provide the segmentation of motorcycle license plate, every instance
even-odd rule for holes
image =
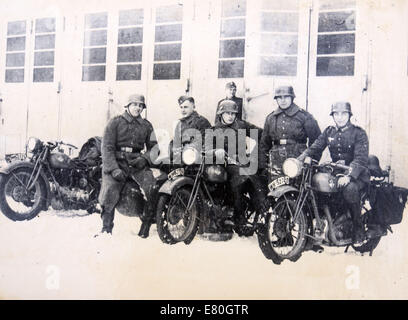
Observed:
[[[168,174],[168,179],[171,180],[177,177],[177,176],[181,176],[184,175],[184,168],[179,168],[177,169],[176,169],[172,171]]]
[[[272,181],[268,186],[270,190],[273,190],[279,187],[280,186],[284,185],[288,185],[289,183],[289,177],[287,176],[282,176]]]

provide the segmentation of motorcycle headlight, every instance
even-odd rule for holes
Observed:
[[[184,164],[189,165],[196,163],[199,157],[198,151],[194,148],[188,147],[189,148],[185,148],[182,153],[182,160]]]
[[[283,171],[284,174],[291,178],[294,178],[300,175],[302,167],[302,163],[298,160],[295,158],[289,158],[285,160],[282,167]]]
[[[37,150],[40,146],[41,145],[41,141],[38,139],[34,137],[30,137],[27,143],[27,151],[29,152],[33,152]]]

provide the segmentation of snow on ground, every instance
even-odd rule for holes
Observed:
[[[264,257],[258,246],[256,237],[246,238],[235,237],[228,242],[212,242],[198,237],[189,245],[179,244],[171,246],[162,244],[153,225],[149,239],[141,239],[137,235],[140,225],[140,219],[116,215],[113,237],[92,237],[102,228],[99,215],[88,215],[82,211],[62,212],[50,211],[42,213],[31,221],[13,222],[0,214],[0,298],[5,299],[323,299],[370,299],[407,298],[408,286],[407,250],[408,240],[408,223],[406,219],[399,225],[393,227],[395,233],[383,238],[372,257],[359,255],[351,250],[345,254],[343,248],[326,248],[323,253],[306,252],[296,263],[286,261],[279,265],[275,265]]]

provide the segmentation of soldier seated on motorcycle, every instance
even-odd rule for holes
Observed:
[[[177,160],[181,160],[181,148],[187,144],[194,145],[197,150],[201,150],[204,140],[205,130],[212,127],[211,126],[210,122],[204,117],[198,114],[195,108],[195,102],[193,97],[187,96],[179,96],[178,101],[182,117],[177,124],[175,129],[173,142],[170,147],[171,159],[177,158]]]
[[[367,135],[364,129],[354,125],[349,121],[352,114],[350,102],[336,102],[331,107],[331,114],[336,126],[329,126],[316,140],[313,144],[298,157],[302,162],[306,156],[312,156],[320,153],[328,146],[332,161],[337,162],[339,161],[350,167],[349,172],[338,179],[338,187],[342,189],[343,196],[350,209],[353,221],[353,241],[358,244],[364,240],[364,231],[361,216],[361,204],[360,199],[362,190],[367,186],[370,181],[370,175],[367,167],[368,163],[368,156],[369,144]]]
[[[234,101],[229,100],[225,100],[220,103],[217,113],[220,117],[220,122],[213,127],[213,138],[206,136],[206,150],[215,149],[222,150],[232,159],[238,162],[238,165],[229,163],[227,167],[228,178],[233,197],[234,215],[234,220],[233,224],[239,229],[239,227],[245,225],[243,197],[241,196],[249,190],[255,210],[259,210],[266,197],[265,181],[258,174],[258,145],[255,146],[248,163],[243,166],[243,161],[246,157],[246,137],[256,139],[257,144],[263,131],[256,126],[246,121],[237,119],[238,107]],[[242,171],[243,168],[255,168],[255,170]],[[218,146],[219,142],[215,143],[215,141],[221,141],[224,145]],[[252,162],[255,162],[256,166],[254,167]],[[252,135],[256,132],[256,136]],[[229,139],[232,135],[233,139]]]
[[[109,121],[105,129],[102,141],[102,184],[99,199],[102,210],[101,217],[103,222],[103,226],[101,232],[111,234],[114,224],[114,210],[120,199],[120,195],[127,179],[131,175],[133,176],[147,167],[151,165],[155,157],[151,151],[157,144],[152,124],[147,120],[142,118],[140,114],[146,106],[144,95],[134,94],[129,96],[127,105],[125,105],[126,111],[122,114],[115,117]],[[139,234],[142,238],[147,238],[154,213],[150,213],[152,206],[152,188],[147,185],[145,189],[141,183],[141,186],[147,198],[147,203],[144,207],[144,211],[142,217],[142,225]],[[141,152],[146,146],[146,152],[142,154]],[[151,182],[154,181],[153,175],[149,181]]]

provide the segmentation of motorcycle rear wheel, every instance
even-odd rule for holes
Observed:
[[[190,188],[182,187],[175,191],[173,195],[171,196],[165,194],[161,194],[158,201],[156,217],[157,229],[160,238],[163,243],[170,244],[175,244],[179,242],[183,242],[189,245],[194,238],[198,230],[199,222],[199,206],[196,200],[188,213],[185,212],[185,211],[191,192]]]
[[[265,216],[265,223],[259,228],[258,235],[258,243],[265,257],[271,260],[276,264],[280,264],[283,260],[287,259],[294,262],[299,259],[305,247],[307,240],[306,233],[307,235],[308,225],[306,217],[302,210],[295,222],[290,212],[294,212],[295,208],[295,201],[291,199],[279,199],[276,204],[270,205],[268,211]]]
[[[46,201],[46,186],[44,180],[40,176],[34,184],[31,190],[26,190],[26,185],[32,173],[31,168],[20,168],[11,172],[10,174],[2,176],[0,180],[0,209],[5,216],[14,221],[20,221],[33,219],[35,217],[44,209]]]

